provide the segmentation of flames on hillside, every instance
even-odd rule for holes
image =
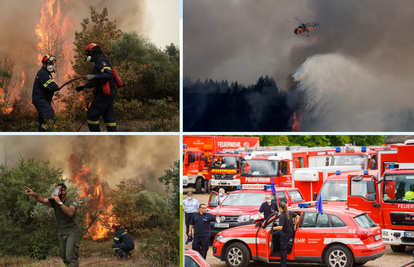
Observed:
[[[107,195],[108,187],[103,184],[100,178],[101,174],[101,170],[99,170],[97,174],[92,174],[90,167],[84,167],[82,162],[75,154],[71,154],[69,159],[70,165],[71,175],[69,179],[72,182],[76,183],[77,187],[81,188],[81,193],[80,197],[84,197],[88,196],[91,197],[88,203],[89,205],[87,213],[87,225],[91,224],[93,225],[89,228],[88,234],[84,236],[89,239],[98,240],[106,237],[110,231],[110,228],[104,226],[104,222],[111,224],[113,223],[113,219],[109,213],[114,205],[108,203],[108,197]],[[98,214],[103,220],[96,220],[92,223],[93,220],[93,214],[97,214],[97,210],[103,211]]]
[[[296,112],[294,112],[293,116],[293,120],[292,131],[294,132],[298,132],[299,130],[300,125],[302,118],[303,117],[299,114],[300,115],[296,116]]]

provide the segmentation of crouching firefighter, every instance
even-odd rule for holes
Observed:
[[[86,51],[87,56],[86,61],[92,61],[96,63],[91,74],[86,75],[84,78],[90,82],[79,86],[75,89],[79,92],[85,88],[96,88],[95,97],[87,111],[87,121],[90,132],[100,132],[99,117],[102,115],[104,121],[108,132],[116,132],[116,123],[114,107],[113,103],[116,95],[114,77],[110,63],[96,43],[92,43],[87,46]]]
[[[66,197],[67,192],[67,188],[65,184],[61,183],[55,186],[52,193],[51,198],[47,199],[37,194],[32,190],[25,186],[26,189],[25,194],[33,196],[36,201],[49,207],[53,207],[57,225],[57,231],[59,238],[61,258],[66,266],[73,267],[79,267],[79,230],[76,217],[77,204],[75,199],[70,197]]]
[[[53,109],[51,105],[54,92],[58,91],[59,89],[58,85],[54,82],[51,73],[54,72],[54,64],[56,61],[56,57],[50,54],[46,54],[42,60],[42,68],[38,72],[35,79],[33,88],[32,97],[32,101],[38,113],[38,120],[39,124],[38,131],[41,132],[47,131],[45,129],[45,123],[49,120],[53,120],[55,114]]]
[[[116,233],[115,234],[114,239],[114,243],[112,246],[113,249],[121,259],[125,259],[128,260],[130,256],[130,251],[134,249],[134,242],[131,236],[125,230],[120,228],[120,224],[116,223],[115,222],[112,226],[112,227]]]

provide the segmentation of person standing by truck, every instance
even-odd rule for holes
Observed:
[[[210,221],[218,220],[219,216],[219,212],[217,212],[216,216],[210,213],[206,212],[207,208],[205,204],[200,204],[199,212],[194,214],[191,219],[188,234],[188,236],[191,236],[194,227],[194,240],[192,244],[192,249],[198,251],[203,258],[206,259],[208,248],[209,250],[210,228]]]
[[[189,231],[189,229],[190,221],[193,216],[199,209],[199,202],[195,199],[193,198],[193,194],[192,192],[188,192],[187,195],[187,199],[183,201],[183,205],[185,214],[185,219],[186,233],[188,236],[188,238],[193,235],[188,235]]]
[[[279,210],[276,203],[272,201],[271,196],[270,194],[266,194],[265,201],[260,207],[258,214],[260,216],[263,212],[264,214],[264,220],[265,220],[273,213],[277,211],[278,212]]]

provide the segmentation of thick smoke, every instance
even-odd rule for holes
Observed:
[[[8,168],[17,167],[21,156],[25,161],[30,158],[37,160],[50,160],[50,167],[63,168],[63,178],[70,177],[69,164],[69,157],[71,153],[76,153],[77,158],[84,160],[84,167],[90,167],[92,173],[98,174],[99,168],[101,169],[101,178],[108,183],[110,187],[114,188],[122,179],[137,178],[145,184],[149,190],[160,191],[162,187],[157,178],[164,175],[164,170],[169,168],[179,156],[179,136],[0,136],[0,142],[3,153],[0,157],[0,164],[6,163],[5,153],[7,152],[8,158]]]
[[[300,129],[304,131],[408,131],[413,129],[407,122],[413,118],[413,111],[411,101],[414,64],[414,54],[412,50],[414,36],[409,29],[414,22],[412,14],[414,2],[408,0],[398,1],[376,0],[360,1],[356,0],[344,1],[319,0],[307,1],[294,0],[290,1],[220,1],[220,3],[209,1],[196,0],[184,2],[184,72],[194,79],[198,77],[241,82],[245,84],[253,83],[259,75],[268,75],[274,78],[280,89],[289,89],[292,84],[292,72],[305,98],[301,111],[303,118]],[[299,25],[291,25],[283,20],[295,21],[295,17],[305,23],[317,19],[323,26],[310,31],[310,38],[305,35],[294,36],[293,29]],[[288,99],[293,103],[298,101]]]
[[[2,0],[0,3],[0,9],[2,12],[0,19],[0,61],[4,61],[6,54],[15,61],[14,70],[14,82],[16,90],[20,90],[19,86],[21,83],[21,73],[24,69],[26,73],[26,81],[23,91],[31,95],[34,78],[39,68],[38,52],[36,48],[38,42],[35,33],[35,26],[39,21],[41,14],[41,8],[45,1],[41,0],[36,1],[30,0],[12,1],[14,0]],[[56,9],[59,2],[61,13],[61,24],[67,17],[73,26],[73,33],[69,36],[64,36],[68,38],[69,43],[73,43],[75,31],[81,32],[82,29],[80,24],[84,18],[88,18],[91,23],[89,6],[95,6],[99,14],[105,6],[108,8],[109,20],[113,21],[116,20],[118,29],[125,31],[130,31],[134,30],[141,33],[146,31],[148,27],[144,22],[145,0],[126,0],[119,2],[115,1],[103,0],[82,1],[78,0],[56,0],[54,3],[54,11],[56,16]],[[13,93],[16,97],[19,92]],[[59,63],[58,58],[57,67]]]

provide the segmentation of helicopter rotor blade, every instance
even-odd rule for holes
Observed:
[[[295,18],[297,20],[302,24],[305,24],[303,23],[299,20],[299,19]]]
[[[285,22],[294,23],[292,24],[297,24],[297,22],[287,21],[289,20],[284,20]]]

